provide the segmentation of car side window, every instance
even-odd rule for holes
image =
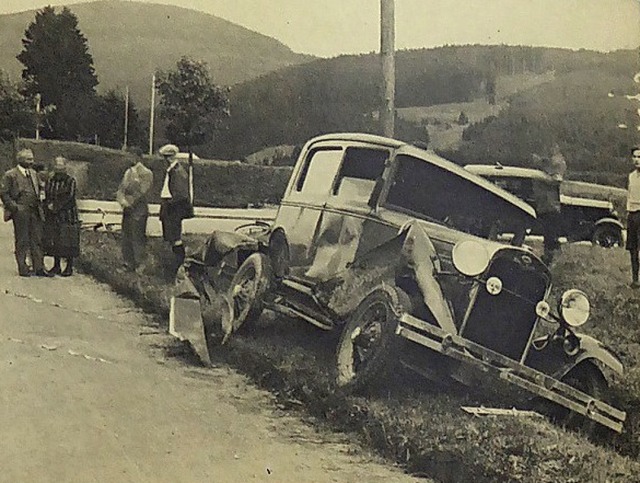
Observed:
[[[324,195],[328,195],[341,163],[344,151],[342,148],[319,148],[311,151],[308,155],[296,185],[296,190],[302,194],[311,196]]]
[[[372,195],[377,182],[381,177],[385,168],[385,164],[389,157],[389,152],[385,150],[355,147],[349,147],[346,151],[332,194],[339,198],[367,203],[370,199]]]

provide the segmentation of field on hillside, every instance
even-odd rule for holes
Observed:
[[[497,417],[472,417],[459,410],[461,405],[500,404],[481,395],[436,387],[409,375],[400,376],[364,397],[347,396],[335,390],[331,383],[332,356],[336,341],[335,334],[321,332],[308,325],[269,313],[264,314],[253,333],[235,334],[228,346],[212,348],[214,361],[228,363],[250,376],[256,383],[273,391],[281,407],[301,409],[320,418],[334,428],[352,433],[392,461],[402,464],[409,472],[448,482],[466,481],[487,482],[502,481],[543,482],[574,481],[640,482],[640,427],[637,410],[640,406],[640,293],[629,288],[626,254],[622,249],[609,250],[583,245],[565,245],[552,269],[556,281],[554,296],[571,287],[579,287],[587,293],[593,303],[593,318],[584,328],[584,332],[598,337],[620,355],[627,368],[626,375],[612,385],[629,417],[624,434],[608,446],[596,446],[578,434],[565,431],[537,418]],[[120,255],[116,238],[89,232],[84,238],[83,269],[112,285],[119,292],[133,298],[147,310],[161,315],[165,324],[171,287],[163,281],[163,259],[167,250],[158,239],[151,242],[151,260],[141,274],[128,274],[116,269]],[[185,347],[167,347],[173,356],[186,357]],[[196,249],[201,239],[188,239],[188,248]]]
[[[503,108],[508,105],[508,101],[511,96],[553,80],[556,75],[552,72],[547,72],[543,74],[520,74],[499,76],[496,82],[496,104],[490,104],[484,99],[477,99],[467,102],[440,104],[422,107],[418,106],[401,108],[397,108],[398,116],[404,120],[420,126],[424,126],[428,128],[430,142],[429,147],[435,150],[454,150],[458,149],[462,140],[462,133],[469,123],[477,123],[491,116],[498,116]],[[463,125],[457,124],[461,113],[465,114],[468,120],[467,124]]]

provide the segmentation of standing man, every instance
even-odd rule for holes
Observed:
[[[133,159],[132,166],[126,170],[116,195],[116,199],[123,209],[122,224],[122,240],[121,249],[126,271],[134,271],[139,268],[145,257],[146,233],[148,214],[148,196],[153,183],[153,173],[142,163],[142,153],[138,151]]]
[[[33,169],[34,161],[33,152],[29,149],[22,149],[16,155],[18,165],[5,173],[0,184],[0,195],[7,215],[13,220],[14,228],[15,252],[19,276],[26,277],[32,275],[44,277],[51,276],[44,269],[43,261],[42,238],[44,215],[41,204],[44,194],[41,188],[36,171]],[[27,254],[31,257],[33,272],[29,268],[26,262]]]
[[[162,224],[163,239],[171,244],[174,260],[172,270],[173,276],[182,264],[185,257],[185,250],[182,238],[182,219],[193,218],[193,206],[190,198],[189,179],[187,172],[176,157],[179,151],[177,146],[169,144],[160,148],[159,152],[165,160],[167,166],[161,194],[160,219]]]
[[[627,238],[626,247],[630,254],[632,274],[632,280],[631,287],[636,288],[640,288],[639,274],[640,262],[640,258],[639,254],[640,248],[640,146],[634,146],[631,151],[632,161],[636,170],[632,171],[628,178],[628,184],[627,207],[628,214],[627,223]]]

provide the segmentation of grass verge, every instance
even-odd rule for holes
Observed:
[[[274,392],[282,404],[294,407],[303,406],[305,411],[326,421],[334,428],[357,433],[364,442],[391,460],[404,465],[408,472],[425,475],[444,482],[474,481],[569,482],[599,481],[620,482],[640,481],[640,463],[609,449],[594,445],[579,435],[565,431],[537,418],[497,417],[473,417],[459,410],[462,404],[477,404],[483,400],[470,395],[438,390],[423,380],[408,378],[396,381],[365,398],[348,396],[334,390],[330,376],[331,359],[336,340],[335,335],[318,331],[307,325],[266,313],[251,334],[234,336],[226,347],[217,349],[213,358],[228,363],[247,375],[259,385]],[[151,240],[149,264],[143,274],[130,274],[114,268],[121,264],[117,241],[111,235],[85,232],[81,268],[133,300],[146,310],[167,318],[169,286],[163,282],[160,268],[168,252],[159,240]],[[563,283],[573,282],[572,273],[590,262],[580,250],[587,247],[567,247],[554,268]],[[615,334],[607,342],[624,339],[624,319],[613,324],[607,320],[597,323],[591,332],[607,334],[607,326],[615,326]],[[616,384],[622,394],[635,394],[634,375]],[[598,297],[595,314],[613,309]],[[592,295],[597,286],[587,273],[581,276],[590,284],[586,289]],[[623,355],[628,363],[637,359],[635,353]],[[607,267],[618,266],[607,261]],[[622,306],[619,310],[625,311],[630,307]]]

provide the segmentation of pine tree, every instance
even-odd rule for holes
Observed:
[[[65,6],[60,13],[56,13],[53,7],[49,6],[37,12],[34,20],[27,28],[22,41],[23,49],[17,58],[24,66],[22,77],[26,83],[26,95],[31,96],[40,93],[43,106],[55,105],[56,108],[43,132],[43,136],[69,140],[77,140],[93,134],[93,107],[96,100],[96,88],[98,81],[93,65],[93,59],[89,51],[87,40],[78,27],[78,18]]]

